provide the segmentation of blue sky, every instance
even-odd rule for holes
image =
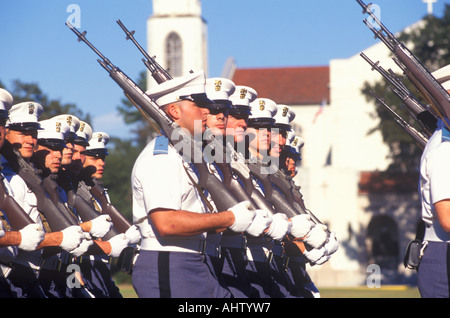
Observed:
[[[118,18],[130,29],[136,31],[135,37],[145,48],[146,44],[146,20],[152,13],[152,0],[9,0],[2,2],[0,13],[0,81],[8,88],[14,79],[38,84],[51,99],[57,99],[64,103],[75,103],[82,111],[92,114],[94,130],[102,130],[118,137],[126,137],[130,127],[124,125],[116,110],[123,95],[120,89],[97,62],[97,57],[87,46],[76,41],[76,36],[63,24],[74,11],[68,10],[70,4],[77,4],[80,9],[80,31],[87,30],[87,38],[107,57],[134,80],[145,67],[141,60],[142,56],[131,42],[125,40],[124,34],[116,22]],[[364,16],[356,0],[226,0],[202,0],[203,16],[208,26],[208,44],[209,76],[220,76],[227,58],[234,57],[238,68],[328,65],[331,59],[347,58],[359,53],[377,42],[370,31],[362,22]],[[382,22],[393,32],[397,32],[425,17],[428,6],[420,0],[373,0],[380,8]],[[442,16],[445,4],[450,4],[450,0],[439,0],[434,5],[434,15]]]

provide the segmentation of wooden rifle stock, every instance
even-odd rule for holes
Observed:
[[[30,217],[14,199],[9,195],[3,182],[4,176],[0,174],[0,209],[5,215],[11,228],[11,230],[16,231],[23,229],[27,225],[35,223]]]
[[[114,226],[120,233],[125,233],[129,229],[132,224],[110,203],[106,193],[106,190],[99,184],[94,179],[94,184],[90,190],[91,194],[99,201],[102,209],[102,213],[107,214],[110,216]]]

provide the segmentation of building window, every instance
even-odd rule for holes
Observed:
[[[182,75],[182,44],[180,36],[176,32],[171,32],[168,36],[166,42],[166,56],[167,58],[166,63],[168,71],[173,77],[177,77]]]

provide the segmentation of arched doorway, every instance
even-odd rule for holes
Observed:
[[[368,238],[371,242],[371,247],[369,251],[369,259],[374,263],[380,266],[381,270],[396,270],[399,262],[399,252],[398,229],[397,224],[390,216],[380,215],[378,216],[374,216],[368,226]]]

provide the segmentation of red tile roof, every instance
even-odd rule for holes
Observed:
[[[232,79],[236,85],[244,85],[254,88],[257,92],[259,97],[268,98],[274,100],[277,104],[297,105],[320,104],[324,98],[330,103],[329,79],[330,81],[329,66],[318,66],[316,67],[299,67],[236,69]]]
[[[417,192],[417,188],[419,177],[417,173],[400,173],[378,172],[360,172],[360,179],[358,185],[360,194],[365,193],[365,194],[398,193],[408,193]]]

